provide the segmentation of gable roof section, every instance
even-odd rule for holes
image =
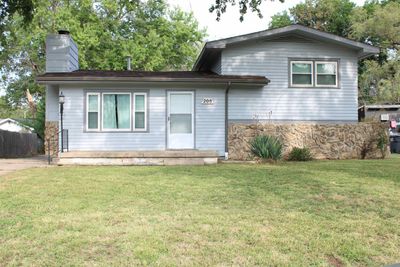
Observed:
[[[343,46],[359,51],[358,57],[360,59],[379,53],[379,48],[374,46],[352,40],[329,33],[325,32],[301,25],[296,24],[285,27],[261,31],[243,35],[207,42],[204,46],[192,70],[200,70],[205,62],[219,54],[225,48],[230,45],[237,44],[260,39],[271,39],[290,34],[298,34],[308,38],[324,41]]]
[[[37,77],[37,82],[42,84],[78,82],[140,82],[189,82],[212,83],[236,83],[264,85],[269,83],[269,80],[263,76],[239,75],[221,75],[211,72],[189,71],[151,72],[153,71],[114,71],[106,70],[108,71],[98,70],[78,70],[71,72],[62,72],[46,73]]]

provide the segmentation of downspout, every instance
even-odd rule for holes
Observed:
[[[228,142],[228,130],[229,126],[228,119],[229,115],[228,117],[228,94],[231,87],[231,82],[229,81],[225,90],[225,160],[227,160],[229,159]]]

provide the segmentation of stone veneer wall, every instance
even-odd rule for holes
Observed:
[[[311,151],[315,159],[346,159],[361,158],[362,152],[366,147],[370,147],[365,158],[381,158],[382,154],[377,145],[377,140],[380,135],[388,135],[387,124],[383,123],[332,124],[317,124],[307,123],[285,124],[266,123],[264,124],[245,124],[233,123],[229,125],[228,140],[229,158],[233,160],[249,160],[254,157],[251,155],[249,142],[257,135],[271,135],[276,136],[282,140],[284,147],[283,155],[286,157],[293,147],[308,147]]]
[[[58,141],[59,137],[57,133],[58,133],[59,130],[57,129],[59,128],[58,123],[57,121],[46,121],[45,124],[45,152],[46,156],[48,154],[48,150],[49,144],[50,143],[51,155],[53,156],[57,156],[58,150]],[[50,137],[50,141],[49,143],[48,140]]]

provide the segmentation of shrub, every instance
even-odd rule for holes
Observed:
[[[386,155],[387,150],[387,146],[389,143],[389,141],[388,136],[384,133],[382,133],[378,136],[377,141],[377,146],[381,153],[381,154],[382,159],[384,159]]]
[[[294,147],[289,154],[288,159],[290,161],[309,161],[313,159],[312,155],[309,148],[303,147],[304,148]]]
[[[282,150],[283,146],[280,140],[277,138],[273,136],[264,135],[260,135],[258,136],[257,136],[252,140],[250,144],[252,153],[263,160],[272,160],[276,161],[282,158]]]

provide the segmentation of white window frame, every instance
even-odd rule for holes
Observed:
[[[102,113],[101,120],[102,129],[103,131],[114,132],[127,132],[132,131],[132,93],[130,92],[103,92],[102,95]],[[104,95],[129,95],[130,104],[129,109],[130,112],[129,115],[130,116],[129,121],[130,125],[129,128],[121,129],[105,128],[104,125]]]
[[[294,60],[290,61],[290,86],[293,87],[314,87],[314,66],[313,61],[299,60]],[[308,73],[293,73],[293,64],[296,64],[294,63],[307,64],[311,65],[311,73],[309,73],[309,75],[311,75],[311,84],[293,84],[293,74],[308,74]]]
[[[87,93],[86,98],[86,131],[100,131],[100,127],[101,123],[100,118],[100,108],[101,110],[100,104],[101,98],[100,93],[95,93],[89,92],[91,93]],[[97,96],[98,98],[97,117],[98,121],[97,125],[99,126],[95,129],[93,128],[89,128],[89,96]]]
[[[138,92],[133,94],[133,110],[132,114],[133,118],[133,129],[134,131],[143,132],[147,131],[147,93],[143,92]],[[136,128],[136,112],[140,112],[144,112],[144,128]],[[142,95],[144,96],[144,110],[142,111],[141,110],[137,111],[136,108],[136,96],[139,96]]]
[[[324,87],[337,88],[338,86],[338,62],[336,61],[315,61],[315,83],[317,87]],[[318,84],[318,75],[332,75],[330,74],[318,74],[318,71],[317,64],[334,64],[335,66],[335,85],[328,85]]]

